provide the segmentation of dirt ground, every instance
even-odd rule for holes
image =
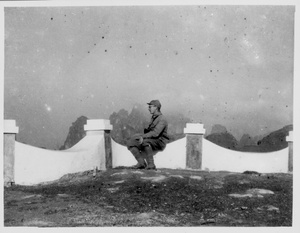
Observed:
[[[292,210],[293,178],[292,174],[258,174],[254,172],[239,173],[160,169],[155,171],[137,170],[122,167],[105,171],[99,171],[96,175],[91,171],[66,175],[56,181],[33,186],[23,186],[17,185],[4,189],[4,226],[70,227],[107,226],[236,226],[292,226]]]

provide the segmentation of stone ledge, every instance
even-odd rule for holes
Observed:
[[[101,119],[93,119],[91,120],[87,120],[87,124],[85,125],[84,126],[84,130],[87,131],[91,131],[108,130],[112,130],[112,125],[111,125],[109,120]]]
[[[199,123],[187,123],[186,126],[186,128],[184,128],[184,133],[187,134],[197,134],[204,135],[205,133],[204,125]]]
[[[15,134],[19,133],[19,127],[16,126],[16,121],[14,120],[4,120],[4,126],[3,133],[10,133]]]

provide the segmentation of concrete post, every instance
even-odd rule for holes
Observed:
[[[15,153],[15,145],[16,135],[19,131],[19,129],[16,125],[16,121],[14,120],[4,120],[4,162],[3,160],[4,166],[4,186],[9,187],[13,185],[14,183],[14,173]]]
[[[105,130],[104,133],[105,152],[105,156],[106,160],[105,165],[107,169],[111,169],[112,167],[112,145],[111,141],[110,132],[112,130]]]
[[[98,168],[102,170],[104,169],[108,169],[112,168],[112,146],[111,141],[110,132],[113,128],[109,120],[99,119],[90,119],[92,120],[87,120],[87,124],[85,125],[84,126],[84,130],[88,132],[86,132],[87,137],[89,135],[95,135],[99,134],[104,136],[104,144],[105,154],[103,158],[100,159],[105,161],[104,165],[99,164]]]
[[[186,135],[186,168],[197,169],[202,169],[202,155],[203,137],[205,133],[205,128],[204,130],[203,124],[197,123],[187,123],[186,128],[184,128],[184,132]]]
[[[293,172],[293,131],[290,131],[288,136],[286,136],[286,140],[288,143],[289,150],[288,159],[288,170],[289,172]]]

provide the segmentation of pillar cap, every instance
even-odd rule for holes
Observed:
[[[19,133],[19,127],[16,126],[16,120],[6,119],[4,121],[4,128],[3,132],[6,133],[11,133],[14,134],[12,133],[16,134]]]
[[[293,131],[289,131],[289,135],[287,136],[286,137],[286,141],[289,142],[293,142]]]
[[[111,125],[109,120],[101,119],[89,119],[91,120],[87,120],[87,124],[85,125],[84,126],[84,130],[87,131],[93,131],[108,130],[112,130],[112,125]]]
[[[186,126],[186,128],[184,128],[184,133],[187,134],[197,134],[204,135],[206,130],[204,129],[204,125],[200,123],[187,123]]]

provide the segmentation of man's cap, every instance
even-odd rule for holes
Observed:
[[[147,104],[149,105],[153,105],[159,108],[161,108],[161,104],[159,100],[152,100],[148,103]]]

